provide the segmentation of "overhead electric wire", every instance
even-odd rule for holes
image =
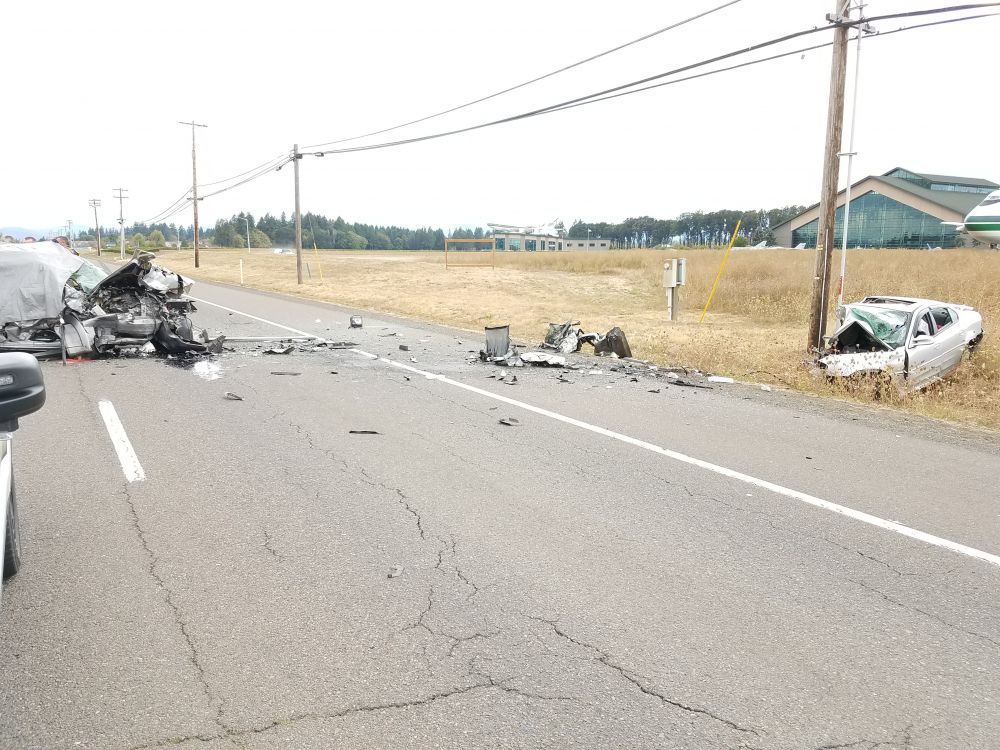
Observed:
[[[273,162],[277,162],[286,157],[286,154],[283,153],[275,157],[242,173],[221,180],[200,184],[198,188],[208,187],[231,181],[237,179],[268,165],[269,165]]]
[[[148,225],[162,220],[161,216],[170,212],[191,193],[191,188],[188,188],[178,199],[173,202],[165,209],[154,215],[152,218],[145,220],[140,223]]]
[[[432,140],[473,131],[571,108],[583,104],[615,97],[609,95],[663,78],[788,41],[800,37],[830,30],[834,25],[803,30],[668,71],[538,109],[487,122],[443,132],[394,141],[303,153],[317,155],[348,153],[386,148]],[[980,8],[1000,6],[1000,2],[978,4],[892,14],[878,17],[884,19],[949,12],[967,8]],[[875,20],[872,18],[851,20],[843,25],[853,26]],[[817,45],[806,50],[828,45]],[[763,58],[761,62],[774,58]],[[635,90],[641,91],[655,86]]]
[[[646,91],[738,69],[745,67],[831,46],[833,41],[798,49],[694,75],[606,96],[577,103],[549,111],[560,111]],[[902,27],[891,31],[871,33],[871,38],[883,37],[898,33],[917,29],[994,16],[1000,16],[1000,12],[996,12],[949,19]],[[858,37],[854,37],[851,41],[855,41]],[[862,19],[866,22],[870,19]]]
[[[389,132],[433,119],[503,95],[546,79],[593,61],[694,21],[738,3],[743,0],[730,0],[725,3],[657,30],[635,39],[527,81],[448,109],[394,126],[350,137],[304,146],[304,150],[343,143]]]
[[[248,177],[240,181],[228,186],[204,195],[200,196],[199,200],[217,195],[248,183],[273,171],[276,171],[294,159],[290,156],[284,156],[281,161],[273,164],[269,164],[266,169],[261,169]]]

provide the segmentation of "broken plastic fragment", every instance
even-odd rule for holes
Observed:
[[[349,430],[349,434],[366,435],[376,435],[380,434],[379,432],[372,430]]]
[[[363,321],[361,316],[350,316],[349,328],[363,328]]]
[[[717,383],[730,384],[735,383],[735,379],[728,377],[711,375],[707,379],[708,382]]]
[[[509,417],[505,417],[500,419],[499,420],[499,424],[507,426],[519,426],[520,424],[519,420],[515,418]]]
[[[243,401],[243,397],[231,392],[225,392],[224,397],[226,400]]]
[[[264,350],[264,354],[281,355],[286,355],[292,352],[294,348],[291,344],[283,347],[280,346],[269,349]]]
[[[399,346],[399,350],[402,351],[410,351],[410,346],[405,344],[400,344]]]
[[[390,579],[398,577],[402,575],[404,571],[403,566],[399,565],[394,565],[390,570],[387,576]]]
[[[278,375],[297,376],[302,374],[299,372],[281,371],[271,371],[271,375]]]

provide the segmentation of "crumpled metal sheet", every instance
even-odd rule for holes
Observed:
[[[45,241],[30,243],[0,243],[0,326],[10,322],[17,322],[59,317],[64,308],[63,292],[67,281],[84,262],[80,257],[73,255],[56,242]]]

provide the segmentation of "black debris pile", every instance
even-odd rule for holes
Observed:
[[[568,321],[561,324],[549,323],[549,330],[542,345],[543,348],[553,349],[566,354],[580,351],[584,343],[592,345],[596,356],[609,356],[621,358],[632,358],[632,353],[626,337],[620,327],[616,326],[604,334],[598,333],[586,333],[578,327],[579,321]]]

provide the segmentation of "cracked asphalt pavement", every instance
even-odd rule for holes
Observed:
[[[0,746],[7,748],[645,748],[819,749],[847,748],[996,748],[999,734],[1000,568],[438,380],[345,349],[266,356],[253,344],[240,344],[205,366],[147,358],[43,365],[49,394],[44,410],[23,420],[14,445],[25,567],[4,587],[0,620]],[[608,370],[613,361],[579,358],[584,367],[561,383],[558,370],[519,368],[516,387],[488,378],[496,369],[465,358],[482,346],[482,335],[364,312],[364,329],[347,329],[349,309],[200,282],[193,295],[264,320],[200,303],[195,324],[235,336],[281,335],[269,321],[356,344],[365,351],[995,554],[1000,553],[1000,440],[992,434],[739,384],[700,390]],[[112,401],[145,472],[145,481],[126,482],[96,405]]]

